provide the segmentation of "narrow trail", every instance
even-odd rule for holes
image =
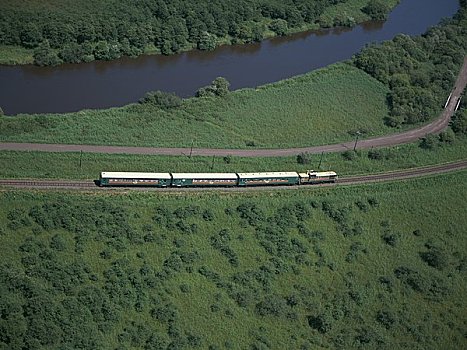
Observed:
[[[19,143],[0,143],[0,150],[29,151],[60,152],[76,152],[120,154],[170,155],[175,156],[190,154],[194,156],[228,156],[251,157],[265,157],[294,156],[301,153],[307,153],[314,154],[321,153],[342,152],[354,148],[355,141],[351,141],[343,143],[310,147],[279,149],[232,149],[186,148],[165,148],[143,147],[109,146],[85,145],[61,144]],[[448,104],[439,117],[431,123],[419,128],[400,133],[369,139],[363,139],[358,142],[356,149],[364,149],[391,146],[413,142],[428,134],[438,133],[445,129],[448,125],[451,117],[455,111],[456,105],[467,83],[467,55],[458,76],[455,85],[452,90],[451,98]]]
[[[30,179],[26,180],[10,179],[0,179],[0,188],[5,187],[36,189],[55,190],[59,189],[113,191],[141,191],[164,192],[180,193],[181,192],[197,192],[206,191],[229,192],[261,191],[280,190],[289,190],[303,188],[328,187],[347,185],[365,184],[377,182],[401,180],[418,177],[441,174],[449,172],[458,171],[467,169],[467,159],[461,161],[422,167],[401,170],[375,174],[370,174],[354,176],[343,176],[335,183],[312,185],[272,186],[248,187],[198,187],[166,188],[144,187],[98,187],[96,181],[90,180],[86,181],[60,180],[40,180]]]

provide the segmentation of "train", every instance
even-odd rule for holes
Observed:
[[[156,173],[134,172],[100,172],[99,185],[103,187],[138,187],[237,187],[291,185],[310,185],[324,183],[333,183],[338,180],[338,176],[336,172],[332,171],[319,172],[314,170],[310,170],[305,173],[291,172],[269,172],[247,173]]]

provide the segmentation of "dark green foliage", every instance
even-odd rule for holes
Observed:
[[[332,322],[330,318],[326,315],[324,314],[319,314],[321,315],[313,316],[309,316],[307,317],[309,326],[313,329],[317,330],[320,333],[324,334],[331,330],[332,326]]]
[[[277,35],[282,36],[286,34],[288,30],[288,26],[287,21],[286,21],[282,19],[274,19],[269,25],[269,29],[276,33]]]
[[[205,50],[209,51],[214,50],[217,46],[217,38],[215,34],[213,34],[209,33],[205,31],[201,33],[199,40],[197,44],[197,48],[201,50]]]
[[[377,314],[375,319],[387,329],[389,329],[393,326],[396,321],[395,316],[392,312],[380,310]]]
[[[222,77],[218,77],[212,81],[211,85],[204,87],[201,88],[197,91],[196,96],[198,97],[202,97],[217,96],[222,97],[226,96],[229,92],[229,88],[230,84],[226,79]]]
[[[346,160],[351,161],[357,158],[357,156],[356,152],[351,150],[348,150],[342,153],[342,157]]]
[[[430,266],[437,269],[442,270],[448,266],[448,255],[443,250],[438,247],[430,245],[428,245],[429,250],[420,253],[420,256],[423,261]]]
[[[394,158],[395,156],[394,152],[391,152],[391,150],[386,150],[388,149],[382,150],[384,149],[372,149],[368,151],[368,158],[374,160],[388,160]]]
[[[401,282],[409,287],[416,292],[420,293],[426,297],[435,300],[439,300],[448,294],[448,290],[445,285],[443,281],[434,277],[430,277],[412,269],[402,266],[394,270],[394,274]]]
[[[259,208],[256,204],[249,202],[245,202],[238,206],[236,210],[240,215],[241,218],[246,220],[251,226],[256,226],[265,219],[265,215],[261,208]]]
[[[363,12],[364,12],[370,16],[373,20],[382,20],[386,19],[387,14],[389,11],[389,9],[387,5],[384,1],[380,0],[370,0],[368,4],[363,8]]]
[[[46,40],[39,45],[34,51],[33,55],[35,64],[41,66],[54,66],[63,62],[58,56],[55,50],[51,48],[48,41]]]
[[[393,247],[397,245],[400,238],[399,239],[399,235],[389,232],[387,232],[383,234],[382,238],[385,243]]]
[[[174,93],[169,93],[157,90],[159,91],[153,91],[146,93],[144,97],[139,100],[139,104],[145,104],[155,106],[164,109],[170,109],[179,107],[182,103],[182,99]]]
[[[231,0],[213,3],[205,0],[193,2],[185,0],[169,1],[165,0],[132,2],[127,0],[103,1],[98,4],[90,4],[85,1],[79,1],[58,6],[47,3],[26,3],[21,6],[13,6],[7,3],[0,8],[0,45],[16,45],[28,48],[34,48],[48,40],[52,48],[59,50],[65,62],[86,61],[90,59],[114,59],[121,55],[136,56],[146,51],[150,46],[154,46],[163,54],[173,54],[189,48],[197,47],[202,50],[212,50],[217,46],[218,38],[230,38],[231,43],[260,41],[266,30],[265,23],[269,23],[269,29],[279,35],[285,35],[289,28],[299,28],[305,23],[311,26],[327,8],[337,2],[333,0],[318,0],[311,2],[289,2]],[[91,45],[91,54],[81,55],[81,47]],[[37,61],[43,64],[50,61]]]
[[[397,127],[403,124],[413,124],[425,121],[435,116],[441,109],[447,95],[448,96],[456,75],[463,61],[467,48],[467,36],[464,30],[467,19],[467,12],[464,7],[454,18],[428,30],[423,36],[413,37],[406,35],[398,35],[393,40],[376,45],[370,45],[354,57],[354,64],[388,86],[391,90],[387,97],[390,114],[385,121],[388,126]],[[372,0],[364,10],[369,14],[377,18],[385,13],[384,2],[380,0]]]
[[[450,145],[454,143],[455,141],[455,135],[453,130],[449,128],[450,129],[448,129],[444,131],[439,134],[439,140],[441,144],[445,144]]]
[[[439,140],[438,136],[431,134],[426,136],[421,139],[420,140],[419,147],[427,150],[431,150],[435,149],[438,145],[439,144]]]
[[[282,297],[275,295],[270,295],[265,297],[262,301],[256,304],[255,309],[257,313],[261,316],[275,316],[277,317],[282,315],[286,312],[287,308],[286,301]]]
[[[309,164],[311,161],[311,155],[308,153],[299,153],[301,154],[297,155],[297,163],[300,164]]]
[[[455,133],[460,134],[466,135],[467,133],[467,109],[463,109],[458,111],[453,115],[453,116],[451,120],[450,125],[452,129]]]

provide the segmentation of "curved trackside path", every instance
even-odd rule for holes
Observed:
[[[21,143],[0,143],[0,150],[33,151],[60,152],[79,152],[119,154],[176,155],[219,156],[261,157],[294,156],[303,152],[314,154],[319,153],[341,152],[349,149],[353,149],[355,141],[343,143],[312,147],[281,149],[223,149],[191,148],[164,148],[142,147],[105,146],[83,145],[57,144]],[[450,119],[454,112],[458,100],[467,83],[467,55],[464,62],[453,89],[451,98],[448,104],[441,114],[439,118],[429,124],[419,128],[400,133],[369,139],[360,140],[357,145],[357,149],[366,149],[374,147],[381,147],[390,146],[413,142],[428,134],[440,132],[448,126]]]

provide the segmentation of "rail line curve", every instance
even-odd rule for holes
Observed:
[[[353,176],[342,176],[337,183],[313,185],[291,186],[275,186],[253,187],[233,187],[229,188],[217,187],[202,188],[196,187],[179,188],[129,187],[98,187],[97,182],[93,180],[85,181],[74,181],[40,180],[28,179],[24,180],[18,179],[0,179],[0,187],[26,188],[41,189],[64,189],[87,190],[112,191],[131,190],[162,192],[187,192],[210,191],[230,191],[237,192],[280,189],[281,190],[290,189],[324,187],[361,184],[388,181],[400,180],[424,176],[433,175],[462,170],[467,169],[467,159],[459,161],[448,163],[389,172],[373,174]]]

